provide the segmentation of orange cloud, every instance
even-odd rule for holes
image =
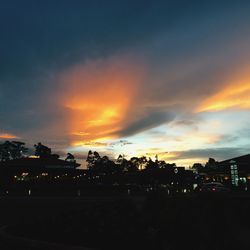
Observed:
[[[60,97],[60,102],[64,107],[69,115],[68,120],[69,127],[68,132],[71,138],[72,145],[90,145],[92,141],[96,145],[100,142],[116,137],[115,132],[122,128],[127,118],[129,110],[133,108],[136,96],[143,78],[144,72],[141,66],[129,59],[122,59],[112,58],[114,59],[96,61],[75,67],[64,73],[60,80],[62,85],[63,94]]]
[[[219,111],[231,108],[249,109],[250,107],[250,79],[249,81],[235,82],[237,83],[230,84],[223,89],[221,90],[217,93],[203,101],[196,111],[198,112],[211,111]]]
[[[12,134],[6,133],[0,133],[0,139],[14,139],[18,138],[18,137]]]

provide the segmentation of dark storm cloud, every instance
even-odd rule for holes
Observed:
[[[174,121],[169,124],[170,127],[173,128],[179,127],[193,129],[193,130],[197,130],[200,128],[198,128],[200,124],[205,122],[202,118],[189,113],[184,113],[186,114],[182,114],[181,117],[177,117]]]
[[[129,136],[142,132],[151,128],[153,128],[162,124],[165,123],[172,121],[174,119],[174,115],[171,113],[167,113],[163,111],[158,111],[154,110],[149,112],[144,116],[138,120],[135,121],[131,123],[126,127],[122,130],[117,132],[116,133],[123,137],[128,136]]]
[[[132,47],[141,46],[147,40],[164,31],[166,33],[175,29],[179,24],[190,23],[206,14],[215,14],[223,10],[223,3],[227,3],[226,7],[232,7],[229,1],[219,1],[207,3],[200,3],[200,1],[101,1],[31,1],[19,1],[1,1],[0,18],[0,29],[4,35],[1,38],[1,58],[0,63],[1,77],[11,80],[20,79],[20,77],[34,76],[52,68],[63,67],[70,65],[89,57],[109,56],[110,53],[114,53],[125,47]],[[181,46],[186,47],[189,40],[185,38],[185,45],[179,38],[178,40]],[[176,44],[169,53],[179,46]]]
[[[246,145],[243,147],[227,147],[215,148],[195,149],[185,151],[181,151],[171,152],[177,155],[177,157],[167,158],[170,160],[174,160],[178,157],[178,160],[185,159],[208,159],[209,157],[214,158],[219,161],[236,157],[241,155],[248,154],[250,151],[250,145]]]
[[[48,127],[52,130],[55,123],[65,122],[65,110],[61,110],[60,108],[56,107],[50,107],[50,109],[47,108],[45,102],[44,106],[26,107],[28,108],[21,111],[23,112],[19,111],[20,107],[15,109],[15,112],[8,112],[4,113],[4,111],[0,109],[0,123],[4,128],[20,135],[20,134],[29,132],[37,130],[43,130]]]
[[[128,47],[141,40],[158,32],[162,29],[168,29],[176,18],[174,10],[182,6],[187,5],[187,1],[159,1],[158,5],[150,1],[72,1],[65,1],[1,1],[0,18],[0,29],[4,35],[1,38],[1,59],[0,63],[1,77],[13,80],[17,78],[35,75],[51,68],[64,67],[80,61],[84,58],[106,56],[118,50],[123,47]],[[185,14],[184,10],[180,10],[180,14]]]

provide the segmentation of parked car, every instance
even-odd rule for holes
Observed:
[[[211,182],[209,183],[205,183],[199,187],[198,188],[198,192],[205,193],[226,193],[230,192],[230,189],[221,183],[217,182]]]

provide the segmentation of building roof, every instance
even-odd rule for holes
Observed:
[[[231,161],[235,161],[238,167],[238,170],[243,172],[250,173],[250,154],[246,154],[248,155],[245,155],[229,159],[220,162],[216,165],[220,168],[218,169],[223,169],[228,171],[230,169],[227,167],[231,165]]]
[[[220,166],[221,164],[225,165],[230,163],[231,160],[232,162],[232,160],[237,162],[239,164],[244,164],[249,163],[250,165],[250,154],[246,154],[248,155],[245,155],[229,159],[219,162]]]
[[[33,158],[25,157],[27,158],[23,158],[12,160],[11,160],[1,163],[1,165],[8,167],[16,167],[23,168],[21,167],[30,168],[40,168],[38,167],[47,168],[76,168],[80,166],[81,165],[75,162],[67,161],[61,159],[51,158]]]

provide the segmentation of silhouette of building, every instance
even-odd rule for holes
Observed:
[[[81,165],[73,161],[62,160],[52,156],[52,157],[33,158],[31,157],[24,158],[6,161],[0,163],[0,194],[3,195],[70,195],[79,195],[80,190],[79,181],[86,176],[85,175],[84,170],[77,168]]]
[[[32,158],[28,157],[26,158],[16,159],[3,162],[0,163],[0,176],[3,178],[14,178],[23,180],[27,179],[44,177],[48,176],[49,177],[71,175],[77,175],[82,170],[76,169],[81,165],[73,161],[67,161],[55,158],[50,157],[44,158]]]
[[[245,155],[229,159],[219,162],[217,162],[215,166],[211,168],[203,168],[200,172],[199,174],[203,177],[203,181],[218,181],[224,183],[233,187],[238,188],[244,189],[246,190],[250,188],[250,154],[246,154],[248,155]]]

